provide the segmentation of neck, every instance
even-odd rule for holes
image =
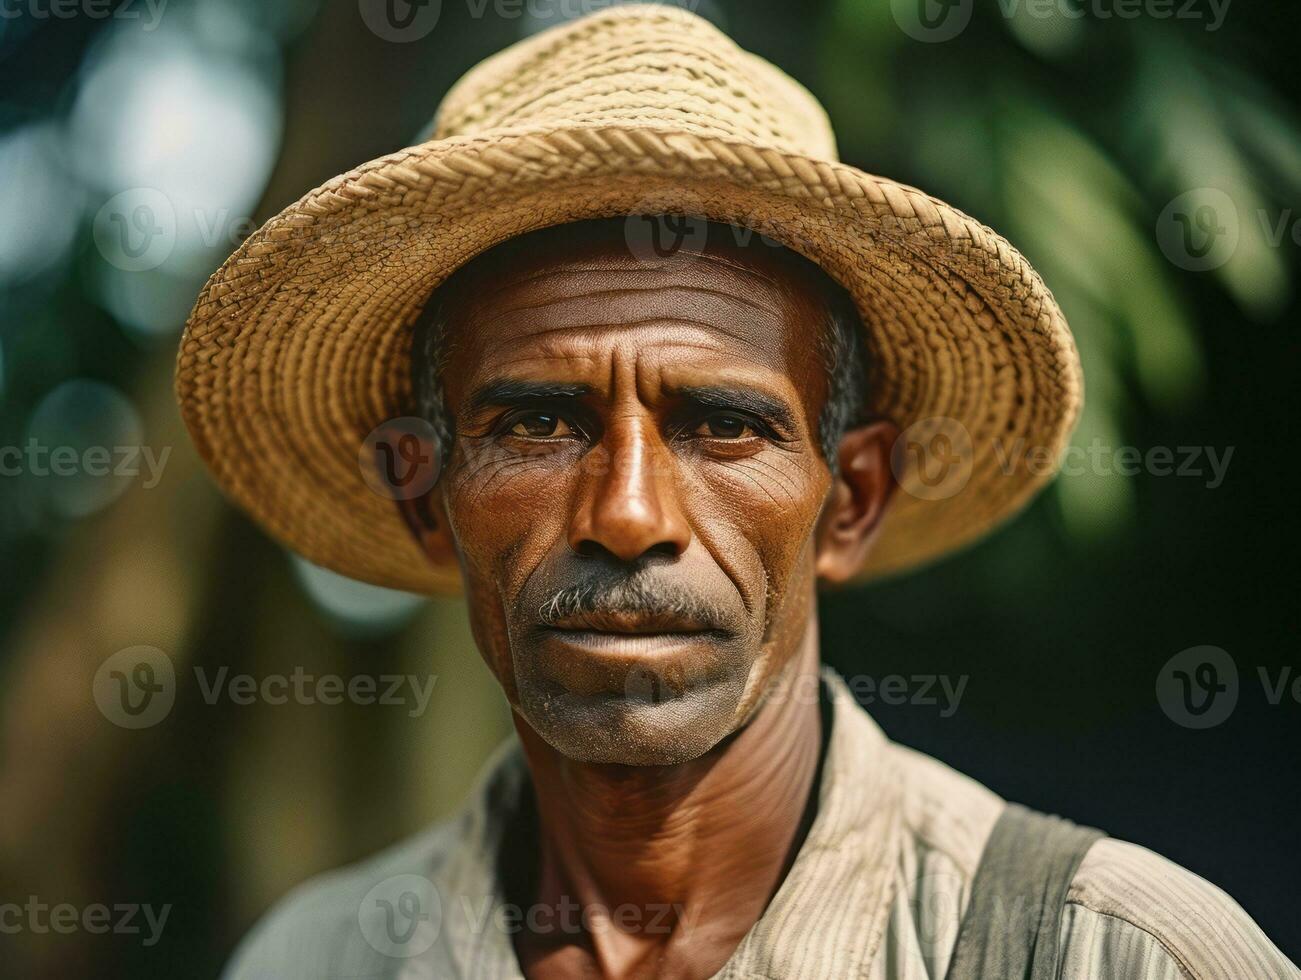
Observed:
[[[580,907],[599,918],[601,909],[610,910],[619,928],[587,928],[583,939],[603,976],[632,975],[651,959],[663,964],[668,946],[688,950],[698,965],[720,967],[761,914],[788,871],[805,833],[820,750],[821,726],[818,699],[806,694],[817,689],[818,662],[816,624],[811,622],[799,650],[778,680],[774,693],[740,731],[700,758],[675,766],[647,767],[585,764],[562,756],[517,718],[517,724],[533,779],[541,829],[539,873],[530,896],[541,908]]]

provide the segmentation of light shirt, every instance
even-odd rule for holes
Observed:
[[[996,794],[932,758],[890,742],[829,669],[822,679],[831,701],[832,719],[818,792],[818,812],[790,870],[769,905],[718,974],[719,978],[866,978],[870,980],[943,980],[983,847],[1005,804]],[[227,969],[230,980],[277,980],[347,978],[518,980],[522,977],[510,938],[526,913],[504,902],[494,871],[503,835],[530,778],[518,742],[512,739],[495,755],[460,814],[374,858],[307,882],[284,898],[246,938]],[[1072,881],[1061,926],[1061,980],[1286,980],[1301,976],[1237,904],[1217,887],[1142,847],[1108,838],[1092,845]],[[538,908],[534,924],[560,928],[578,923],[553,909]],[[625,920],[652,929],[658,911],[632,909]]]

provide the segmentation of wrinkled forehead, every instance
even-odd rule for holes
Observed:
[[[519,238],[474,260],[445,285],[445,317],[450,336],[449,359],[460,373],[534,357],[599,356],[601,350],[634,347],[639,356],[653,360],[658,349],[699,349],[703,358],[724,355],[787,375],[797,387],[811,384],[810,372],[820,367],[819,347],[828,312],[826,276],[801,257],[744,229],[699,222],[692,234],[673,242],[673,224],[641,226],[635,223],[669,221],[653,218],[581,223]]]

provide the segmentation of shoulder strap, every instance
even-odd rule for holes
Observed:
[[[1102,832],[1014,804],[1008,804],[987,841],[972,886],[972,896],[961,924],[946,980],[1057,980],[1060,927],[1067,890],[1084,855],[1095,841],[1105,836]]]

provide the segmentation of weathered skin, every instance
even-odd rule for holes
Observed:
[[[896,431],[887,421],[852,429],[841,441],[836,478],[820,453],[817,424],[828,384],[817,342],[823,324],[822,285],[774,248],[744,250],[716,241],[705,252],[652,263],[599,236],[489,270],[458,308],[443,375],[446,405],[455,419],[455,452],[430,497],[399,505],[426,553],[460,561],[476,643],[510,702],[533,778],[540,827],[533,866],[505,885],[515,901],[553,910],[514,935],[517,953],[529,977],[705,977],[720,969],[777,889],[806,831],[822,732],[812,679],[818,666],[815,582],[845,580],[860,567],[892,488],[888,453]],[[574,903],[587,908],[629,906],[624,927],[563,929],[554,910]],[[569,614],[542,611],[564,589],[577,585],[597,590],[595,600]],[[550,393],[500,382],[552,385]]]

